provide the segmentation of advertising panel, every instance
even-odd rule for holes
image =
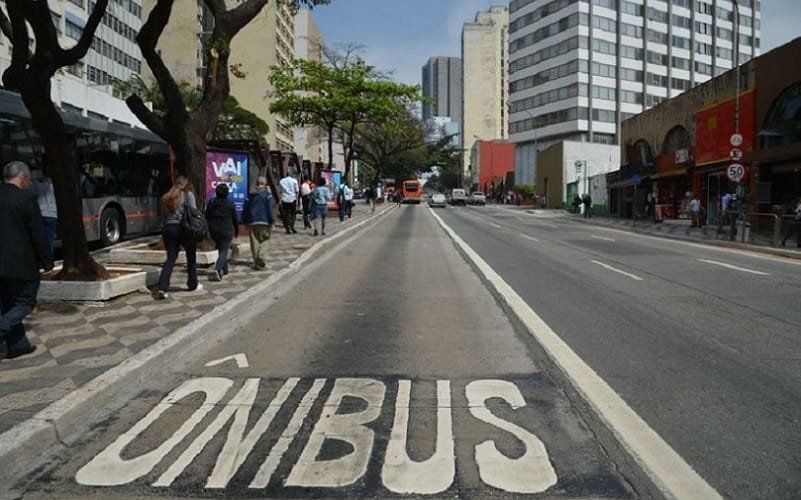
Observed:
[[[227,184],[229,188],[228,198],[235,204],[238,218],[241,219],[243,207],[248,194],[248,186],[249,158],[247,154],[221,151],[207,151],[206,158],[206,188],[205,197],[207,201],[214,197],[215,190],[218,184],[223,183]]]
[[[700,165],[726,161],[730,159],[732,147],[730,140],[734,132],[735,100],[731,99],[702,109],[696,113],[695,164]],[[752,90],[740,95],[740,109],[739,132],[742,137],[742,144],[737,148],[742,152],[752,151],[754,147],[755,113],[755,94]]]
[[[326,179],[326,185],[331,191],[333,195],[333,200],[330,202],[328,204],[329,209],[337,209],[338,207],[336,200],[336,194],[340,185],[342,181],[342,172],[335,170],[320,170],[320,177]]]

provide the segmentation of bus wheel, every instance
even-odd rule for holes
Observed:
[[[108,246],[117,243],[122,239],[123,233],[122,217],[119,211],[114,208],[107,208],[102,211],[100,222],[100,238],[103,246]]]

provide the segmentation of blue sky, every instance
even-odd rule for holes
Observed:
[[[475,0],[332,0],[331,4],[316,8],[314,14],[325,44],[333,46],[340,44],[355,43],[365,46],[364,57],[371,64],[384,71],[393,71],[395,80],[411,84],[419,84],[422,65],[432,56],[459,56],[461,27],[465,21],[471,21],[478,10],[485,10],[491,5],[508,5],[507,1]],[[763,53],[801,35],[801,0],[762,0],[761,49]]]

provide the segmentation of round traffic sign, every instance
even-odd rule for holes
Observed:
[[[730,139],[730,143],[733,147],[737,147],[741,146],[743,142],[743,138],[741,134],[736,133],[731,135]]]
[[[734,163],[728,166],[727,171],[727,175],[729,179],[733,182],[740,182],[745,175],[745,168],[742,164]]]
[[[734,162],[741,160],[743,156],[743,151],[738,148],[732,148],[730,152],[730,157]]]

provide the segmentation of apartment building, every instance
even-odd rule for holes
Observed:
[[[460,123],[462,115],[462,62],[460,58],[454,57],[431,57],[422,68],[422,96],[432,101],[422,103],[422,114],[424,120],[429,120],[435,117],[450,117],[455,123]]]
[[[509,22],[508,9],[504,6],[491,6],[488,11],[476,13],[474,22],[463,24],[461,44],[463,71],[462,86],[462,121],[461,125],[463,149],[471,151],[475,142],[481,140],[503,140],[508,138],[508,85],[507,81],[509,52],[508,34]],[[467,187],[478,184],[479,172],[473,170],[470,160],[470,154],[465,154],[461,179],[463,185]]]
[[[672,0],[512,0],[510,4],[509,42],[510,48],[509,83],[510,91],[509,128],[510,140],[516,144],[516,182],[533,183],[536,178],[536,152],[563,140],[617,145],[621,121],[733,68],[737,60],[744,62],[759,54],[760,0],[754,0]]]
[[[289,6],[283,2],[270,2],[252,21],[235,36],[231,44],[230,63],[243,78],[231,77],[231,93],[242,107],[256,114],[269,125],[270,130],[265,139],[271,149],[290,151],[294,149],[294,130],[269,111],[269,88],[268,79],[271,65],[289,65],[294,57],[294,17]],[[182,0],[174,5],[169,21],[159,41],[157,48],[176,80],[188,82],[192,85],[201,86],[206,69],[203,45],[213,31],[214,19],[202,0]],[[152,9],[157,0],[143,0],[143,10],[146,16]],[[145,77],[151,78],[149,71],[144,71]]]
[[[143,61],[135,39],[142,23],[142,9],[141,0],[111,0],[101,23],[97,29],[90,49],[85,57],[77,64],[59,71],[53,79],[51,96],[56,105],[67,111],[77,112],[97,119],[110,120],[131,125],[143,126],[130,111],[124,101],[113,96],[113,87],[116,82],[129,79],[131,75],[141,72]],[[61,46],[67,48],[78,42],[95,3],[89,0],[51,0],[49,4],[53,23],[57,30]],[[4,36],[0,36],[0,73],[11,63],[11,44]],[[6,2],[0,2],[4,9]]]
[[[310,10],[300,10],[295,17],[295,30],[294,49],[296,58],[312,61],[321,62],[323,58],[323,44],[321,35]],[[302,159],[317,162],[327,161],[326,144],[326,138],[322,129],[318,126],[296,127],[294,133],[294,139],[295,151]]]

